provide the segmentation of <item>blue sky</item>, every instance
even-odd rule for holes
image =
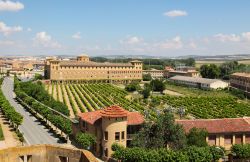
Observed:
[[[78,55],[82,53],[87,53],[92,56],[97,55],[153,55],[165,56],[169,57],[183,55],[213,55],[250,53],[250,0],[76,0],[72,1],[54,0],[0,0],[0,55],[59,55],[63,54],[74,55]]]

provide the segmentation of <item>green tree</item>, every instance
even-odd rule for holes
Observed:
[[[141,93],[142,93],[144,99],[148,98],[150,96],[151,88],[147,87],[143,89]]]
[[[140,86],[138,82],[133,82],[131,83],[127,85],[126,84],[125,90],[129,92],[133,92],[139,90],[140,88]]]
[[[215,64],[211,64],[209,65],[202,65],[200,68],[200,73],[203,78],[207,78],[214,79],[219,77],[220,75],[220,70]]]
[[[165,85],[162,80],[155,79],[157,80],[152,80],[150,83],[150,85],[153,91],[157,91],[162,92],[165,90]]]
[[[145,123],[140,131],[135,137],[136,138],[132,141],[132,145],[147,148],[164,148],[168,146],[173,149],[178,149],[183,148],[186,144],[186,137],[183,129],[181,125],[175,123],[173,114],[172,114],[168,112],[163,112],[165,113],[160,114],[156,121],[152,122]]]
[[[196,128],[195,127],[191,129],[187,135],[187,144],[190,146],[204,147],[207,146],[206,138],[208,134],[208,132],[204,129],[202,129]]]
[[[143,81],[151,81],[152,79],[151,75],[149,74],[143,74]]]
[[[84,149],[89,149],[95,142],[95,137],[93,135],[85,133],[78,133],[76,136],[76,142],[81,145]]]

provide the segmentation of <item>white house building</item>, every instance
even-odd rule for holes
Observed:
[[[228,83],[217,79],[211,79],[196,77],[180,76],[176,76],[169,78],[169,80],[175,83],[180,84],[186,85],[198,88],[205,89],[222,89],[228,87],[229,85]]]

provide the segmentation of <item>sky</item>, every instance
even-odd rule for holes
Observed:
[[[11,55],[77,55],[85,53],[91,56],[120,55],[139,55],[162,56],[168,57],[188,55],[209,55],[250,54],[250,0],[70,0],[0,0],[0,56]]]

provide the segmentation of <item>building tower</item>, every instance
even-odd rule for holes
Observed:
[[[89,56],[85,54],[82,55],[78,56],[77,57],[77,61],[85,62],[89,62],[90,60],[89,61]]]
[[[102,139],[103,155],[104,160],[106,157],[110,157],[112,153],[111,147],[113,143],[117,143],[126,147],[127,137],[127,119],[128,111],[127,111],[122,108],[118,106],[111,106],[107,108],[100,111],[100,112],[102,119],[103,141]]]

